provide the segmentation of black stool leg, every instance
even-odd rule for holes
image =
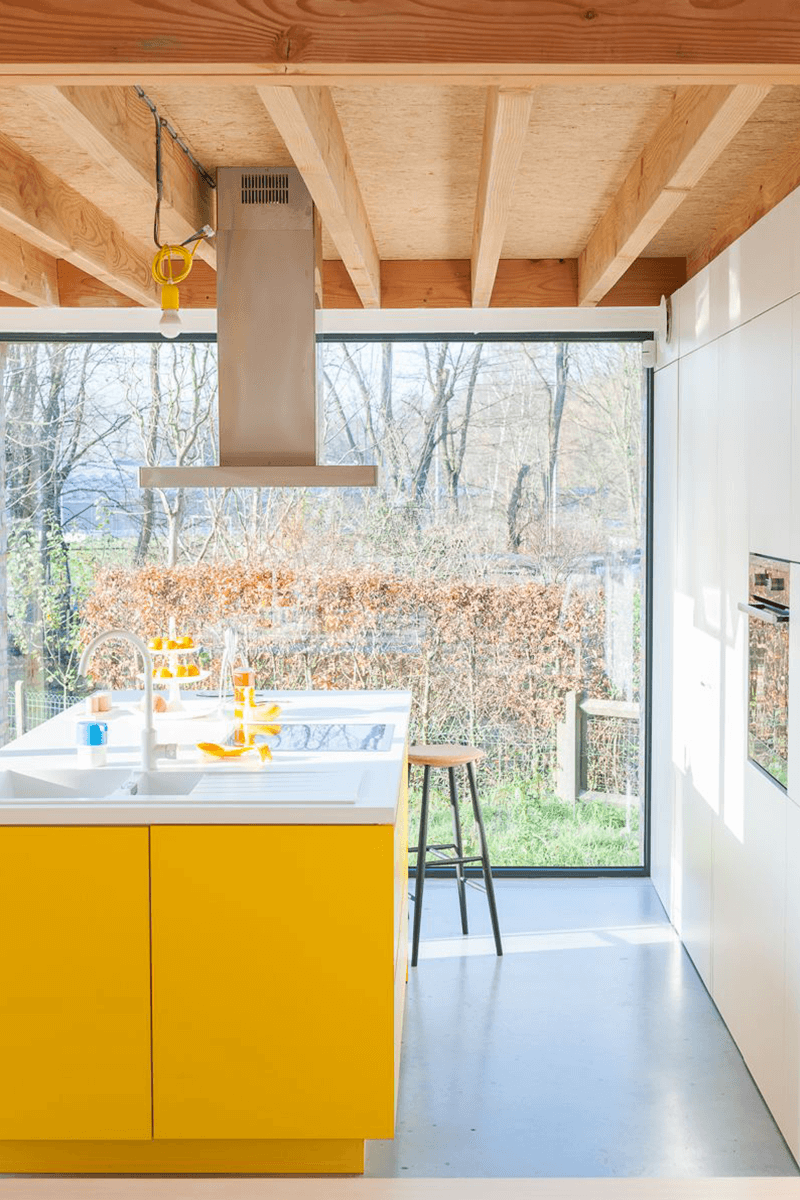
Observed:
[[[497,955],[502,956],[503,952],[494,890],[492,874],[484,823],[476,786],[473,763],[467,762],[467,769],[474,816],[479,832],[484,879],[496,947]]]
[[[457,858],[463,857],[463,842],[461,828],[457,785],[454,767],[448,768],[451,803],[453,811],[454,838]],[[468,922],[466,894],[463,863],[457,863],[455,868],[456,872],[462,928],[464,935],[468,934]]]
[[[417,966],[421,923],[423,895],[426,865],[430,768],[426,765],[424,769],[423,784],[420,814],[415,886],[414,920],[413,925],[411,967]]]

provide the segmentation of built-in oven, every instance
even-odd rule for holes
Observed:
[[[749,571],[749,601],[738,606],[749,616],[748,661],[748,758],[783,788],[787,788],[788,748],[790,566],[787,561],[751,554]]]

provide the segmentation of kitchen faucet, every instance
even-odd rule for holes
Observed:
[[[88,644],[82,653],[78,669],[79,676],[84,676],[89,662],[95,650],[104,642],[111,639],[122,639],[131,643],[141,656],[143,665],[145,700],[144,725],[141,738],[142,770],[151,770],[155,768],[159,748],[156,744],[156,738],[153,714],[153,697],[152,664],[149,652],[145,643],[137,634],[121,629],[110,629],[97,634]]]

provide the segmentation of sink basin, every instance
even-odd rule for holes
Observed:
[[[120,768],[67,769],[26,773],[10,769],[0,771],[0,800],[28,799],[87,798],[104,798],[116,791],[130,776],[130,767]]]
[[[162,771],[153,771],[137,772],[131,779],[132,787],[125,789],[126,794],[133,796],[153,796],[186,795],[192,792],[202,778],[202,773],[197,771],[180,771],[176,770]]]

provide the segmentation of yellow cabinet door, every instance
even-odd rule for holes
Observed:
[[[148,832],[147,828],[0,827],[0,1140],[146,1139],[152,1136],[149,957]]]
[[[188,826],[152,828],[154,1128],[156,1139],[344,1139],[392,1137],[394,1098],[393,997],[394,904],[392,826]]]

